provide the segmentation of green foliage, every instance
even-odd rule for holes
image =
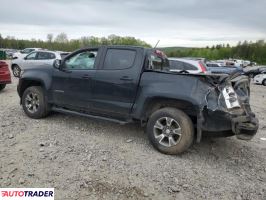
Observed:
[[[102,38],[92,36],[88,37],[83,37],[79,39],[75,39],[69,40],[66,34],[65,33],[61,33],[54,38],[53,40],[54,36],[52,34],[48,34],[47,37],[47,41],[39,40],[25,40],[15,39],[14,37],[10,37],[2,38],[0,33],[0,48],[18,49],[22,49],[31,47],[42,48],[52,50],[69,51],[73,51],[80,48],[88,46],[89,47],[93,47],[103,45],[131,45],[147,47],[151,47],[149,44],[144,41],[137,39],[133,37],[122,37],[114,35],[111,35],[107,37],[100,37]]]
[[[260,64],[266,64],[266,44],[263,39],[256,42],[249,42],[245,41],[241,43],[240,41],[235,47],[230,47],[230,45],[228,44],[217,45],[212,47],[200,48],[183,48],[179,47],[165,48],[161,49],[170,57],[203,57],[208,59],[211,60],[226,59],[231,58],[248,60],[259,63]]]
[[[88,37],[82,37],[79,39],[75,39],[69,40],[65,33],[61,33],[54,37],[53,33],[47,35],[47,41],[39,40],[24,40],[16,39],[13,37],[7,36],[9,37],[3,38],[0,33],[0,48],[21,49],[32,47],[37,47],[51,50],[72,51],[84,47],[93,47],[103,45],[130,45],[148,47],[152,46],[144,41],[137,39],[133,37],[123,37],[115,35],[111,35],[107,37],[96,37],[92,36]],[[237,43],[237,46],[232,47],[228,44],[223,44],[210,47],[208,46],[205,48],[194,48],[174,47],[160,48],[170,57],[203,57],[212,60],[231,58],[242,59],[247,60],[254,61],[260,64],[266,64],[266,44],[264,40],[259,40],[256,42],[248,42],[246,41]]]

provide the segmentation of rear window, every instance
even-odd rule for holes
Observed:
[[[136,55],[136,51],[132,50],[113,49],[108,49],[106,55],[104,63],[104,69],[113,70],[124,69],[132,67],[134,63]]]
[[[148,59],[148,69],[154,70],[165,71],[165,70],[168,71],[169,69],[169,61],[168,59],[163,52],[156,50],[155,52],[151,53],[150,57]]]

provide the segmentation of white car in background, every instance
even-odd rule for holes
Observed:
[[[207,68],[204,62],[201,61],[201,60],[189,58],[168,58],[170,67],[170,71],[175,72],[185,73],[196,74],[203,73],[207,73]]]
[[[40,48],[26,48],[13,54],[12,58],[14,59],[19,58],[24,58],[25,57],[30,53],[34,51],[37,51],[42,49]]]
[[[11,68],[15,77],[20,77],[20,75],[21,71],[25,69],[42,65],[47,64],[45,65],[52,66],[55,59],[62,60],[65,56],[69,54],[68,52],[53,51],[39,50],[38,51],[34,51],[29,54],[23,58],[17,58],[12,60],[11,64]]]
[[[262,84],[262,85],[266,86],[266,71],[263,71],[262,73],[255,76],[254,79],[254,83],[258,84]]]

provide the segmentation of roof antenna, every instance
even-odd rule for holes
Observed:
[[[158,40],[158,41],[154,47],[155,50],[158,44],[159,44],[160,40]]]

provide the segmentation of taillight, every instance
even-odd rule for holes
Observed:
[[[8,64],[2,61],[0,61],[0,67],[1,71],[8,70]]]
[[[202,62],[199,62],[199,65],[202,72],[205,73],[207,72],[207,70],[205,66]]]

